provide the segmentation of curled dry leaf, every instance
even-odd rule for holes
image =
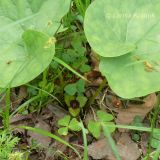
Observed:
[[[129,104],[127,108],[125,109],[121,109],[117,110],[118,113],[116,121],[117,124],[128,124],[132,123],[136,115],[141,116],[142,119],[144,119],[147,114],[152,110],[155,105],[157,101],[157,98],[155,93],[154,93],[152,94],[151,94],[144,99],[144,103],[142,104],[137,104],[139,105],[133,104]],[[123,131],[125,130],[120,130]]]
[[[125,160],[137,160],[140,156],[140,152],[136,143],[133,142],[127,133],[122,133],[122,134],[119,139],[116,146],[119,154],[122,159]],[[107,139],[102,139],[95,142],[88,146],[89,155],[94,159],[99,159],[106,158],[106,160],[116,160],[116,159],[113,153],[110,144],[105,140]]]

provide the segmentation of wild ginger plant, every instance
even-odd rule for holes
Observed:
[[[116,94],[121,97],[126,98],[131,98],[140,97],[160,90],[160,47],[159,43],[160,39],[159,32],[160,34],[160,2],[156,0],[149,1],[143,0],[136,1],[130,0],[123,1],[119,0],[95,0],[88,8],[86,12],[84,23],[84,28],[85,34],[89,43],[94,51],[100,56],[100,64],[99,68],[103,75],[107,78],[109,85]]]

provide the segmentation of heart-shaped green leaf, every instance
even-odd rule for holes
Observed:
[[[61,127],[63,128],[59,128],[58,131],[59,134],[65,136],[68,134],[68,127]]]
[[[124,98],[131,98],[144,96],[153,92],[160,90],[160,44],[160,35],[159,37],[160,29],[160,2],[156,0],[149,1],[143,0],[136,1],[130,0],[124,0],[123,3],[119,0],[96,0],[90,6],[87,11],[85,21],[85,32],[88,40],[92,47],[101,57],[100,69],[103,74],[107,79],[111,88],[112,88],[115,93]]]
[[[99,138],[101,133],[101,124],[99,122],[89,121],[88,125],[88,129],[92,134],[95,138]]]
[[[87,98],[86,97],[82,95],[83,96],[77,96],[76,100],[80,103],[80,106],[81,108],[84,107],[87,101]]]
[[[0,49],[0,73],[1,77],[0,82],[0,87],[4,88],[8,85],[11,87],[15,87],[23,84],[28,82],[32,80],[45,70],[50,63],[53,57],[55,51],[54,46],[55,40],[50,36],[54,35],[60,25],[60,20],[65,14],[68,10],[70,5],[70,0],[45,0],[47,1],[39,0],[0,0],[0,18],[1,16],[0,25]],[[8,30],[5,33],[5,27]]]
[[[97,110],[97,117],[103,122],[108,122],[113,120],[114,118],[112,114],[109,114],[103,111],[99,110],[98,112]]]
[[[107,79],[110,86],[115,93],[121,97],[126,98],[132,98],[144,96],[154,92],[160,90],[160,71],[156,69],[156,68],[160,66],[159,62],[160,60],[160,55],[159,53],[155,54],[145,55],[139,55],[139,59],[135,59],[137,58],[135,53],[131,53],[120,57],[114,58],[101,58],[100,67],[100,69],[103,75],[105,75]]]
[[[64,117],[58,121],[58,125],[63,126],[69,127],[68,126],[70,122],[71,118],[69,115],[68,115]]]
[[[4,87],[8,85],[9,83],[11,87],[12,87],[24,84],[33,79],[40,74],[43,70],[47,68],[48,64],[51,62],[54,52],[54,43],[49,45],[47,49],[45,47],[50,39],[50,37],[43,33],[36,31],[32,30],[28,30],[23,33],[22,39],[23,37],[23,41],[19,42],[16,42],[9,47],[4,50],[0,54],[1,55],[0,60],[0,73],[2,78],[0,80],[0,87]]]
[[[71,129],[73,131],[80,131],[81,129],[81,128],[77,119],[75,118],[73,118],[70,123],[69,125],[69,129]]]

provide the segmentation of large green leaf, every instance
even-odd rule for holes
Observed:
[[[22,0],[0,0],[0,49],[0,76],[1,74],[0,83],[0,87],[5,88],[8,84],[11,87],[19,86],[32,80],[47,68],[51,61],[55,52],[55,41],[53,36],[56,32],[60,25],[61,18],[68,12],[70,4],[70,0]]]
[[[144,96],[153,92],[160,90],[160,23],[160,2],[157,0],[124,0],[122,4],[120,0],[96,0],[89,8],[86,14],[85,25],[85,32],[90,44],[97,53],[102,56],[100,64],[100,69],[102,73],[107,79],[111,88],[120,96],[124,98],[132,98],[137,97]]]
[[[106,76],[110,86],[115,93],[120,96],[124,98],[131,98],[144,96],[146,95],[160,90],[160,69],[159,71],[160,65],[159,63],[160,59],[160,54],[158,53],[150,55],[151,56],[145,55],[139,55],[140,59],[135,59],[137,58],[134,52],[133,54],[130,54],[115,58],[101,58],[100,67],[102,74]],[[149,65],[147,68],[147,64],[152,64],[153,68],[154,69],[149,69]]]
[[[148,48],[147,43],[152,40],[159,40],[159,35],[158,37],[159,30],[160,8],[159,2],[156,0],[123,0],[123,4],[121,0],[96,0],[91,4],[86,13],[84,26],[86,35],[89,42],[93,49],[99,54],[104,57],[113,57],[123,55],[135,50],[138,48],[142,47],[146,49]],[[150,50],[155,47],[160,48],[158,43],[157,45],[153,42],[154,44]]]

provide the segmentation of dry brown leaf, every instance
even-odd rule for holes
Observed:
[[[123,160],[137,160],[140,156],[141,155],[139,150],[137,144],[133,142],[127,133],[122,133],[122,134],[118,141],[116,146],[119,154],[122,159]],[[116,159],[112,151],[111,147],[107,141],[105,140],[107,139],[102,139],[95,142],[88,146],[89,155],[94,159],[99,159],[106,158],[106,160],[116,160]]]
[[[31,131],[28,131],[28,135],[31,137],[28,139],[29,144],[33,144],[31,143],[33,139],[37,141],[36,142],[42,146],[43,147],[48,147],[51,142],[51,138],[50,137],[46,137]],[[38,121],[35,126],[37,128],[39,128],[46,131],[51,132],[51,129],[49,125],[44,121],[40,119],[38,119]]]
[[[112,155],[112,151],[110,146],[107,142],[106,139],[101,139],[97,141],[92,143],[92,144],[88,146],[88,152],[89,156],[90,156],[94,159],[102,159],[106,157],[110,157]]]
[[[13,124],[14,122],[14,124],[18,122],[23,121],[30,119],[31,119],[33,118],[32,114],[25,115],[19,114],[17,114],[13,116],[10,118],[10,123]]]
[[[134,119],[137,115],[142,117],[143,120],[147,114],[152,110],[155,105],[157,101],[157,98],[155,93],[154,93],[152,94],[151,94],[144,99],[144,103],[143,104],[135,105],[131,104],[125,109],[121,109],[117,110],[118,113],[116,121],[117,124],[130,124],[132,123]],[[120,131],[125,131],[123,130],[122,130]]]
[[[117,143],[117,148],[119,152],[119,154],[123,160],[137,160],[140,156],[141,154],[137,145],[137,144],[132,141],[130,137],[127,133],[122,133],[122,134],[118,142]],[[112,159],[115,160],[117,159]]]

